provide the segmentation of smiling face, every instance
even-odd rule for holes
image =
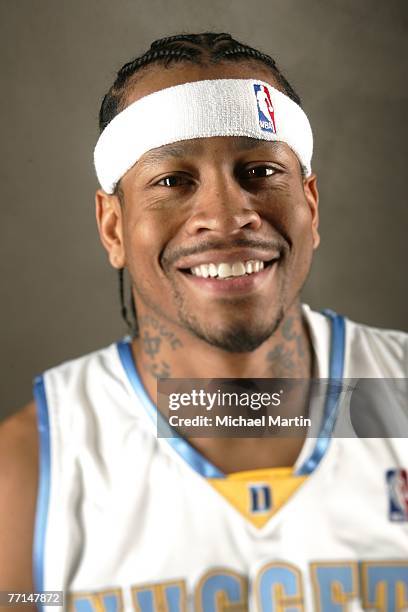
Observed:
[[[151,312],[182,328],[193,338],[199,338],[224,350],[235,352],[252,351],[271,336],[298,295],[310,269],[313,250],[318,244],[317,194],[315,176],[303,180],[298,159],[285,143],[263,141],[241,137],[213,137],[179,142],[148,151],[121,180],[122,205],[116,197],[97,192],[98,221],[102,240],[115,267],[127,266],[132,280],[138,314]],[[130,87],[125,105],[162,88],[197,80],[221,78],[253,78],[267,81],[278,87],[267,67],[246,63],[210,66],[180,65],[166,69],[150,68]]]

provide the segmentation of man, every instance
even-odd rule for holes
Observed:
[[[408,534],[404,495],[408,453],[404,439],[336,439],[332,436],[339,408],[338,395],[326,394],[319,413],[319,434],[313,437],[192,437],[157,438],[157,380],[162,378],[217,379],[406,378],[408,339],[402,332],[376,330],[352,323],[332,313],[318,314],[301,305],[299,296],[318,244],[318,190],[311,168],[312,140],[309,123],[297,96],[271,58],[222,34],[180,35],[154,42],[148,52],[123,67],[103,103],[100,116],[102,133],[95,150],[95,164],[101,187],[95,196],[99,233],[112,266],[120,271],[123,297],[123,269],[130,275],[136,330],[135,337],[49,371],[35,383],[36,401],[1,426],[1,513],[0,588],[24,591],[65,590],[67,606],[75,610],[212,610],[228,608],[270,610],[401,610],[408,605]],[[298,401],[291,410],[296,418],[308,416],[309,405]]]

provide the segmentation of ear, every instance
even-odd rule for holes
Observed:
[[[316,250],[320,243],[320,236],[318,231],[319,225],[319,212],[318,208],[319,200],[319,196],[317,186],[317,176],[314,174],[312,174],[308,177],[303,179],[304,193],[310,209],[312,217],[312,225],[313,247]]]
[[[118,196],[106,194],[103,190],[98,190],[95,195],[96,213],[96,218],[101,241],[108,254],[109,260],[112,266],[117,269],[123,268],[126,264],[123,237],[123,211]]]

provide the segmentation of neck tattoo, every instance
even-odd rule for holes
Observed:
[[[268,369],[272,372],[274,378],[300,377],[307,378],[311,376],[311,357],[307,349],[307,334],[302,325],[302,319],[289,315],[283,323],[279,331],[279,340],[273,349],[268,352],[266,358]]]
[[[170,378],[172,375],[171,367],[168,361],[162,359],[161,352],[164,347],[169,348],[173,351],[175,351],[183,346],[182,341],[162,323],[157,319],[150,315],[143,315],[138,321],[140,332],[140,343],[142,350],[142,366],[148,373],[156,379],[165,378]]]

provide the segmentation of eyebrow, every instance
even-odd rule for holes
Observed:
[[[137,163],[138,164],[147,166],[161,162],[169,158],[179,159],[189,155],[194,155],[199,154],[202,150],[202,146],[201,139],[197,139],[193,141],[185,141],[162,146],[147,152]],[[248,137],[236,137],[232,148],[236,151],[247,151],[267,145],[271,146],[275,149],[281,148],[282,143],[278,141],[272,141],[264,140]]]
[[[199,152],[201,147],[198,143],[185,141],[185,142],[175,143],[167,145],[148,151],[138,163],[149,165],[155,163],[162,161],[168,158],[181,158],[189,154],[193,155]]]

